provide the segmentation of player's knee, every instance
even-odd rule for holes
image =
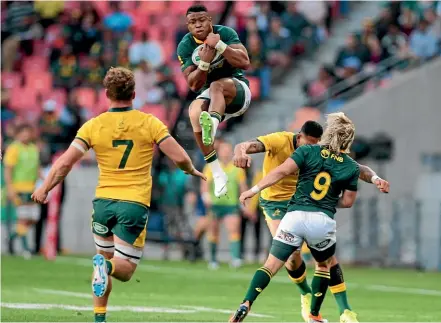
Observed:
[[[123,282],[127,282],[130,281],[134,273],[134,269],[133,271],[129,271],[127,272],[122,275],[121,276],[119,280]]]
[[[222,92],[222,94],[224,90],[224,86],[223,83],[218,81],[215,81],[210,84],[210,92],[214,91],[215,92]]]
[[[301,263],[302,263],[302,259],[300,250],[296,250],[288,259],[285,265],[288,270],[295,270],[300,267]]]
[[[329,266],[330,262],[330,259],[327,260],[318,262],[316,262],[316,267],[315,265],[316,270],[327,271],[329,271],[330,265]]]

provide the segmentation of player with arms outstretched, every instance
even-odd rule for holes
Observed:
[[[239,308],[231,318],[230,322],[242,322],[248,313],[252,304],[258,296],[266,287],[272,278],[295,251],[299,249],[303,242],[307,243],[316,262],[316,269],[312,283],[312,291],[311,308],[308,322],[326,322],[320,315],[320,308],[325,296],[330,280],[330,263],[336,247],[336,224],[334,217],[337,208],[348,208],[352,206],[355,200],[357,191],[357,184],[360,173],[359,165],[347,155],[354,139],[355,128],[351,120],[342,113],[328,115],[327,128],[319,145],[307,145],[300,147],[281,165],[274,169],[249,191],[243,193],[240,198],[243,203],[262,190],[275,184],[286,177],[299,172],[297,187],[296,191],[289,204],[287,212],[281,221],[274,237],[270,254],[264,265],[256,271],[247,293]]]
[[[211,17],[208,13],[206,7],[202,5],[193,5],[188,9],[186,14],[189,33],[184,36],[177,48],[177,53],[183,73],[191,90],[199,94],[189,107],[189,113],[192,126],[197,143],[212,171],[216,197],[227,194],[227,177],[218,160],[213,145],[217,129],[220,122],[229,118],[241,115],[248,109],[251,101],[251,94],[248,80],[244,77],[243,70],[247,69],[250,64],[247,50],[240,41],[236,32],[229,27],[218,25],[213,25]]]
[[[235,148],[234,162],[236,167],[245,168],[250,167],[252,160],[250,154],[266,152],[263,164],[263,177],[279,166],[300,147],[306,144],[317,144],[322,136],[323,130],[321,125],[314,121],[307,121],[302,127],[299,133],[285,132],[278,132],[258,137],[252,140],[238,144]],[[262,191],[259,202],[265,216],[267,224],[273,237],[276,232],[280,223],[287,211],[290,200],[295,192],[298,181],[298,172],[285,177],[280,181]],[[299,252],[295,252],[288,260],[285,265],[289,278],[298,286],[301,296],[302,316],[306,322],[309,316],[311,297],[311,289],[306,278],[306,266]],[[340,322],[345,323],[357,322],[356,315],[352,310],[347,299],[346,288],[342,269],[334,255],[331,261],[330,272],[331,276],[330,289],[334,295],[340,311]],[[359,165],[360,171],[360,179],[368,183],[375,183],[381,192],[388,192],[389,186],[388,182],[378,177],[374,171],[367,166]]]
[[[32,198],[39,203],[46,203],[47,194],[67,176],[74,164],[90,149],[94,149],[100,172],[99,180],[93,205],[92,227],[97,253],[93,258],[94,271],[92,281],[95,322],[105,322],[108,298],[112,288],[111,276],[123,282],[130,280],[141,258],[145,241],[152,186],[151,170],[155,144],[180,168],[186,173],[205,179],[205,176],[196,170],[186,152],[169,134],[167,127],[154,116],[132,109],[132,101],[135,97],[135,83],[132,71],[119,67],[109,69],[104,79],[107,98],[111,101],[109,111],[90,120],[83,125],[69,148],[54,164],[42,186],[34,192]]]

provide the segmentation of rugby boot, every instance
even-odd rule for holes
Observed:
[[[340,322],[343,323],[358,323],[357,316],[358,315],[354,312],[350,310],[346,309],[340,317]]]
[[[93,264],[94,270],[92,280],[92,288],[93,294],[97,297],[102,297],[105,293],[108,285],[109,277],[108,279],[107,267],[105,259],[103,255],[97,254],[93,258]]]
[[[250,310],[250,308],[243,303],[244,304],[241,304],[239,308],[231,317],[229,321],[230,322],[241,322],[245,319],[248,314]]]

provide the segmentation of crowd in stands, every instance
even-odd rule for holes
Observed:
[[[334,63],[322,65],[315,80],[307,82],[304,86],[304,91],[309,99],[309,106],[319,106],[324,100],[331,99],[327,103],[327,109],[334,109],[344,104],[345,97],[343,93],[350,93],[348,99],[373,88],[374,84],[370,82],[365,82],[369,77],[377,74],[388,66],[385,73],[380,73],[380,80],[375,85],[386,86],[393,70],[392,67],[402,69],[416,62],[424,62],[441,55],[441,1],[387,1],[382,4],[381,14],[377,19],[367,18],[363,23],[362,30],[348,34],[344,45],[336,53]]]

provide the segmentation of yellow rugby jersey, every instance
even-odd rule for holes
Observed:
[[[296,134],[289,132],[277,132],[256,138],[265,146],[266,153],[263,164],[263,176],[266,176],[271,171],[286,161],[294,152],[296,147],[295,146]],[[266,200],[271,201],[283,201],[290,200],[292,196],[295,192],[298,178],[298,172],[297,174],[291,175],[284,178],[273,186],[269,187],[261,192],[261,197]]]
[[[150,207],[152,185],[151,170],[154,151],[154,144],[158,144],[169,136],[168,128],[155,116],[128,108],[114,108],[85,123],[79,130],[76,138],[84,142],[87,146],[95,151],[97,161],[100,172],[98,184],[96,190],[96,197],[130,201],[137,202]]]

